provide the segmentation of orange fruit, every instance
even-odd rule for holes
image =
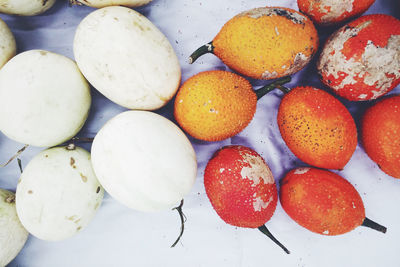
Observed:
[[[366,11],[376,0],[344,0],[336,1],[328,0],[297,0],[298,6],[300,11],[309,16],[316,24],[323,25],[328,25],[337,24],[360,15]]]
[[[182,85],[177,94],[174,105],[174,112],[175,118],[180,126],[190,135],[198,139],[209,141],[219,141],[234,136],[245,128],[251,121],[256,111],[257,97],[250,83],[244,78],[236,74],[225,71],[207,71],[197,74],[190,78]]]
[[[321,168],[334,169],[343,169],[350,159],[356,148],[357,144],[357,131],[355,123],[351,115],[344,105],[331,95],[323,90],[311,87],[296,87],[283,97],[279,107],[277,119],[280,132],[283,139],[291,151],[300,159],[308,164]]]
[[[240,73],[256,79],[272,79],[285,76],[290,75],[302,69],[311,59],[318,47],[318,34],[312,22],[308,17],[297,11],[288,8],[278,7],[261,7],[242,12],[234,17],[225,24],[211,43],[198,49],[191,57],[191,62],[193,62],[201,55],[205,53],[212,52],[231,68]]]
[[[317,67],[323,83],[330,87],[339,95],[349,100],[356,101],[375,99],[385,94],[390,91],[400,83],[400,20],[388,15],[382,15],[379,14],[363,16],[353,21],[336,31],[327,41],[322,51]]]
[[[393,177],[400,178],[400,140],[398,136],[400,132],[400,96],[398,95],[382,100],[367,110],[363,118],[362,125],[362,142],[365,150],[368,155],[384,172]]]
[[[281,181],[280,194],[280,201],[283,208],[290,217],[300,225],[313,232],[324,235],[338,235],[346,233],[361,225],[366,226],[385,233],[386,228],[366,218],[364,206],[362,199],[354,187],[346,180],[335,173],[314,168],[298,168],[290,171]]]

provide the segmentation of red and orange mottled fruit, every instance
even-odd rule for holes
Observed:
[[[209,161],[206,167],[204,175],[204,184],[207,195],[213,207],[222,220],[229,224],[240,227],[253,228],[257,228],[285,251],[288,255],[290,251],[278,241],[269,231],[264,224],[271,218],[276,208],[278,196],[275,181],[269,168],[262,157],[256,152],[248,147],[240,146],[226,146],[217,151]]]
[[[275,181],[269,168],[263,159],[258,153],[251,149],[243,146],[228,146],[217,151],[207,165],[204,176],[204,183],[207,195],[218,215],[227,223],[235,226],[251,228],[257,228],[265,224],[272,216],[276,208],[277,202],[277,191]]]
[[[383,171],[389,175],[396,178],[400,178],[400,140],[398,136],[400,132],[400,96],[396,95],[385,99],[379,102],[367,110],[363,118],[362,125],[362,142],[365,150],[369,157],[378,164]]]
[[[323,83],[330,87],[339,95],[349,100],[356,101],[375,99],[387,93],[400,83],[400,20],[388,15],[379,14],[363,16],[351,22],[338,30],[329,38],[324,47],[318,62],[317,67],[322,79]]]
[[[279,107],[277,119],[282,138],[293,153],[304,162],[317,167],[331,169],[343,169],[350,159],[356,148],[357,144],[357,130],[353,118],[344,105],[328,93],[322,90],[311,87],[296,87],[284,96]]]
[[[261,7],[242,12],[234,17],[225,24],[212,42],[202,47],[192,54],[189,61],[193,62],[200,56],[206,53],[213,53],[223,61],[226,65],[240,73],[256,79],[272,79],[285,76],[290,75],[302,69],[311,59],[317,50],[319,41],[317,32],[312,22],[308,17],[297,11],[288,8],[280,7]]]
[[[307,15],[316,23],[320,25],[330,25],[337,24],[358,16],[365,12],[376,0],[297,0],[298,6],[301,12],[305,13]]]
[[[207,141],[219,141],[234,136],[245,128],[250,122],[255,114],[257,102],[257,97],[250,83],[244,78],[234,73],[223,71],[206,71],[193,76],[184,83],[179,90],[175,99],[174,112],[175,117],[180,126],[189,134],[195,138]]]
[[[325,235],[338,235],[346,233],[361,225],[369,227],[382,232],[386,232],[386,228],[366,218],[364,207],[361,197],[352,185],[346,180],[337,174],[324,170],[313,168],[298,168],[289,172],[281,181],[280,194],[280,201],[283,208],[290,217],[300,225],[313,232]]]

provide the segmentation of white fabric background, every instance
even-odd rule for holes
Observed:
[[[185,199],[184,211],[188,219],[184,236],[176,248],[169,248],[179,232],[179,217],[175,211],[144,213],[127,209],[106,195],[103,203],[92,223],[80,234],[68,240],[56,243],[43,241],[31,236],[23,250],[9,266],[194,266],[305,266],[309,267],[330,266],[380,266],[391,267],[400,266],[400,215],[399,211],[400,195],[400,181],[386,175],[370,160],[359,145],[350,162],[340,174],[348,179],[357,189],[364,201],[368,217],[388,227],[388,231],[385,235],[362,226],[345,235],[330,237],[317,235],[299,226],[287,216],[279,204],[274,215],[266,225],[275,236],[291,250],[292,254],[288,255],[257,230],[232,227],[224,223],[213,210],[205,193],[203,182],[203,172],[206,163],[216,149],[229,144],[240,144],[252,147],[266,159],[277,181],[294,166],[306,166],[288,150],[281,138],[276,123],[277,108],[282,94],[276,91],[259,101],[255,117],[250,125],[237,136],[222,142],[208,143],[191,139],[197,152],[199,167],[197,181],[192,191]],[[137,10],[146,16],[163,31],[174,47],[180,60],[183,72],[182,81],[203,70],[226,68],[214,55],[206,55],[192,65],[187,64],[187,58],[196,48],[213,39],[223,24],[237,13],[251,8],[268,5],[297,8],[296,0],[253,0],[249,1],[231,0],[155,0],[148,5]],[[72,43],[75,30],[81,19],[94,9],[80,6],[69,7],[65,0],[59,2],[46,14],[35,17],[19,17],[0,15],[9,25],[16,37],[19,52],[31,49],[44,49],[73,58]],[[107,120],[124,110],[93,90],[93,106],[87,123],[79,136],[93,136]],[[312,85],[323,88],[315,73],[315,61],[296,75],[290,85]],[[19,172],[16,161],[0,171],[0,187],[15,191]],[[367,13],[386,13],[400,18],[399,0],[377,0]],[[22,146],[0,134],[0,161],[4,162]],[[371,103],[350,103],[341,99],[353,114],[358,126],[362,113]],[[21,157],[24,165],[41,149],[29,148]],[[157,112],[173,120],[172,102]],[[322,42],[333,28],[320,31]],[[264,82],[252,81],[256,87]],[[400,93],[399,86],[391,93]],[[83,145],[89,150],[91,145]]]

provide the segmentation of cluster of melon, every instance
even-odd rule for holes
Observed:
[[[23,171],[15,195],[0,189],[0,223],[9,223],[0,232],[0,243],[10,249],[0,252],[0,265],[4,265],[14,258],[27,239],[28,232],[44,240],[61,240],[72,236],[87,226],[99,207],[105,190],[118,201],[135,210],[156,211],[171,208],[191,190],[197,173],[196,153],[188,139],[180,128],[166,118],[148,111],[161,108],[176,95],[173,114],[180,127],[192,137],[206,141],[219,141],[236,135],[250,123],[256,111],[257,100],[276,88],[285,93],[278,111],[277,123],[283,139],[294,154],[309,165],[326,169],[343,169],[354,153],[357,143],[357,129],[351,114],[339,100],[323,90],[309,86],[290,89],[285,86],[292,75],[304,68],[318,51],[319,37],[313,22],[324,25],[341,23],[364,12],[374,1],[343,1],[337,6],[330,1],[298,1],[301,12],[281,7],[261,7],[242,12],[227,22],[212,42],[201,47],[190,56],[191,64],[204,53],[213,53],[238,74],[226,71],[206,71],[189,78],[180,88],[181,70],[176,54],[166,37],[148,19],[126,7],[106,7],[92,12],[80,24],[76,32],[73,47],[76,63],[66,57],[43,50],[33,50],[16,55],[15,41],[9,28],[0,19],[0,39],[4,44],[0,56],[0,130],[11,139],[31,146],[48,147],[33,158]],[[324,45],[316,67],[323,83],[339,95],[353,101],[371,100],[386,94],[400,83],[400,21],[387,15],[367,15],[354,20],[337,30]],[[255,150],[242,146],[227,146],[217,151],[207,165],[204,176],[205,189],[214,209],[225,222],[240,227],[257,228],[285,250],[289,252],[268,230],[265,225],[275,211],[278,200],[278,191],[271,171],[265,161]],[[366,218],[362,199],[352,185],[336,173],[311,167],[292,169],[280,183],[279,197],[285,211],[298,223],[311,231],[326,235],[342,234],[362,225],[384,232],[386,228]],[[400,129],[400,96],[392,96],[377,103],[365,113],[361,133],[365,151],[387,174],[400,179],[400,142],[392,138]],[[133,111],[126,111],[109,120],[94,137],[91,153],[69,142],[85,124],[91,105],[89,83],[111,101]],[[9,4],[5,13],[24,15],[38,14],[50,8],[54,1],[45,1],[37,8],[32,1],[29,11]],[[136,6],[150,1],[75,1],[71,3],[101,7],[112,4]],[[257,90],[253,90],[251,82],[240,74],[253,79],[274,80]]]

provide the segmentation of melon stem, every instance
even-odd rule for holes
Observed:
[[[17,158],[18,165],[20,170],[21,174],[23,173],[22,162],[20,158]]]
[[[268,93],[276,88],[280,90],[284,93],[286,94],[287,93],[291,90],[283,85],[290,82],[291,81],[291,77],[290,76],[286,76],[281,78],[280,78],[271,83],[266,85],[255,91],[258,100]]]
[[[178,237],[175,242],[171,245],[171,248],[175,247],[177,243],[178,243],[182,236],[184,232],[184,226],[186,219],[186,218],[182,210],[182,207],[184,203],[184,201],[182,198],[180,205],[177,207],[173,208],[173,210],[177,210],[179,214],[181,223],[181,227],[179,236]]]
[[[7,162],[0,165],[0,167],[5,167],[10,163],[22,153],[29,145],[27,143],[25,146],[18,150],[16,154],[10,158]]]
[[[387,229],[386,227],[379,224],[367,218],[365,218],[362,224],[362,226],[368,227],[383,233],[386,233]]]
[[[214,49],[213,43],[211,42],[210,42],[206,44],[197,49],[197,50],[190,55],[189,60],[189,64],[191,64],[195,62],[198,58],[205,54],[209,53],[213,53]]]
[[[261,231],[261,232],[267,236],[276,244],[280,247],[288,254],[290,254],[290,251],[281,243],[274,237],[265,225],[263,225],[257,228]]]

